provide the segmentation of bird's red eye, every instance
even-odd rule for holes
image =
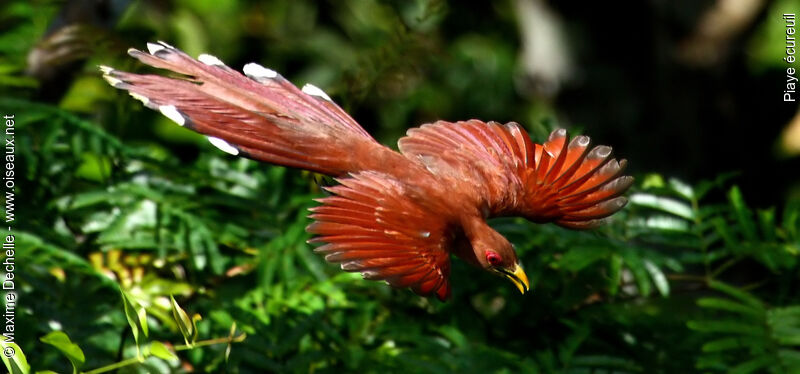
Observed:
[[[486,254],[486,258],[488,263],[494,266],[498,266],[502,263],[502,259],[500,255],[495,252],[489,250]]]

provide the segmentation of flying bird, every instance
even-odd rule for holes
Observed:
[[[242,75],[212,55],[202,54],[195,59],[166,43],[147,43],[147,52],[130,48],[129,55],[148,65],[181,74],[180,78],[135,74],[100,65],[105,80],[184,127],[207,136],[209,141],[224,152],[265,162],[317,172],[334,177],[338,184],[327,188],[331,195],[317,200],[321,205],[311,208],[309,232],[315,235],[309,242],[325,243],[314,250],[346,271],[361,273],[365,279],[386,281],[391,286],[410,289],[420,295],[447,299],[452,291],[449,279],[451,254],[486,271],[508,278],[523,294],[530,289],[529,281],[510,242],[486,223],[490,217],[520,216],[537,223],[551,222],[572,229],[589,229],[602,224],[628,202],[622,195],[634,180],[622,174],[627,161],[613,159],[610,146],[590,147],[590,138],[579,135],[570,140],[564,129],[554,130],[543,144],[533,143],[524,129],[515,122],[504,124],[474,120],[455,122],[440,121],[409,130],[399,141],[399,153],[377,142],[322,90],[308,83],[301,90],[274,71],[254,63],[245,64]]]

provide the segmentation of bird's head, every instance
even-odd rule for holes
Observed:
[[[465,233],[469,243],[456,252],[459,257],[494,274],[508,278],[523,294],[530,289],[529,281],[527,276],[519,262],[513,246],[508,240],[488,225],[485,221],[476,219],[464,225]]]

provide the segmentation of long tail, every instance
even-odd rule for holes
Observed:
[[[299,89],[274,71],[253,63],[244,66],[244,75],[228,67],[216,57],[204,54],[195,59],[164,42],[147,44],[148,53],[131,48],[127,53],[148,65],[186,75],[184,79],[128,73],[105,66],[100,67],[105,79],[114,87],[129,91],[130,95],[179,124],[207,136],[212,144],[226,152],[276,164],[310,170],[333,176],[337,176],[362,169],[362,163],[366,156],[380,145],[343,110],[338,106],[321,89],[309,84]]]

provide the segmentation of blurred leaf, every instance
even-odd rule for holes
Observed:
[[[709,286],[713,289],[717,290],[737,299],[759,310],[763,310],[764,306],[762,302],[755,297],[746,292],[731,286],[719,281],[709,281]]]
[[[694,213],[690,205],[683,202],[673,199],[658,196],[650,194],[638,193],[630,195],[629,199],[632,204],[663,211],[690,220],[694,218]]]
[[[83,155],[83,162],[75,172],[76,176],[88,179],[97,182],[101,182],[110,176],[111,168],[111,163],[109,159],[92,153],[85,152]]]
[[[729,192],[728,196],[733,206],[738,220],[743,230],[746,239],[751,240],[756,240],[756,231],[755,224],[752,217],[752,213],[746,205],[741,194],[741,192],[738,187],[734,186]]]
[[[705,308],[712,308],[743,314],[750,317],[760,318],[764,318],[764,312],[761,308],[756,308],[743,304],[724,299],[716,298],[702,298],[698,300],[698,305],[699,305]]]
[[[673,191],[677,192],[680,196],[687,200],[692,201],[696,199],[694,190],[692,186],[679,180],[674,178],[669,178],[669,185]]]
[[[71,341],[67,334],[61,331],[54,331],[40,338],[43,343],[49,344],[55,347],[65,355],[70,361],[73,367],[73,372],[76,374],[85,362],[85,357],[83,352],[79,346]]]
[[[649,260],[645,260],[644,263],[645,267],[650,274],[654,284],[661,295],[665,297],[669,295],[670,289],[669,284],[664,274],[661,269]]]
[[[159,341],[153,341],[150,345],[150,353],[155,356],[165,360],[172,360],[177,359],[177,356],[169,349],[165,345]]]
[[[593,263],[602,259],[609,255],[607,247],[599,246],[593,247],[586,246],[584,247],[577,247],[569,249],[557,263],[559,267],[565,270],[574,272],[579,271]]]

